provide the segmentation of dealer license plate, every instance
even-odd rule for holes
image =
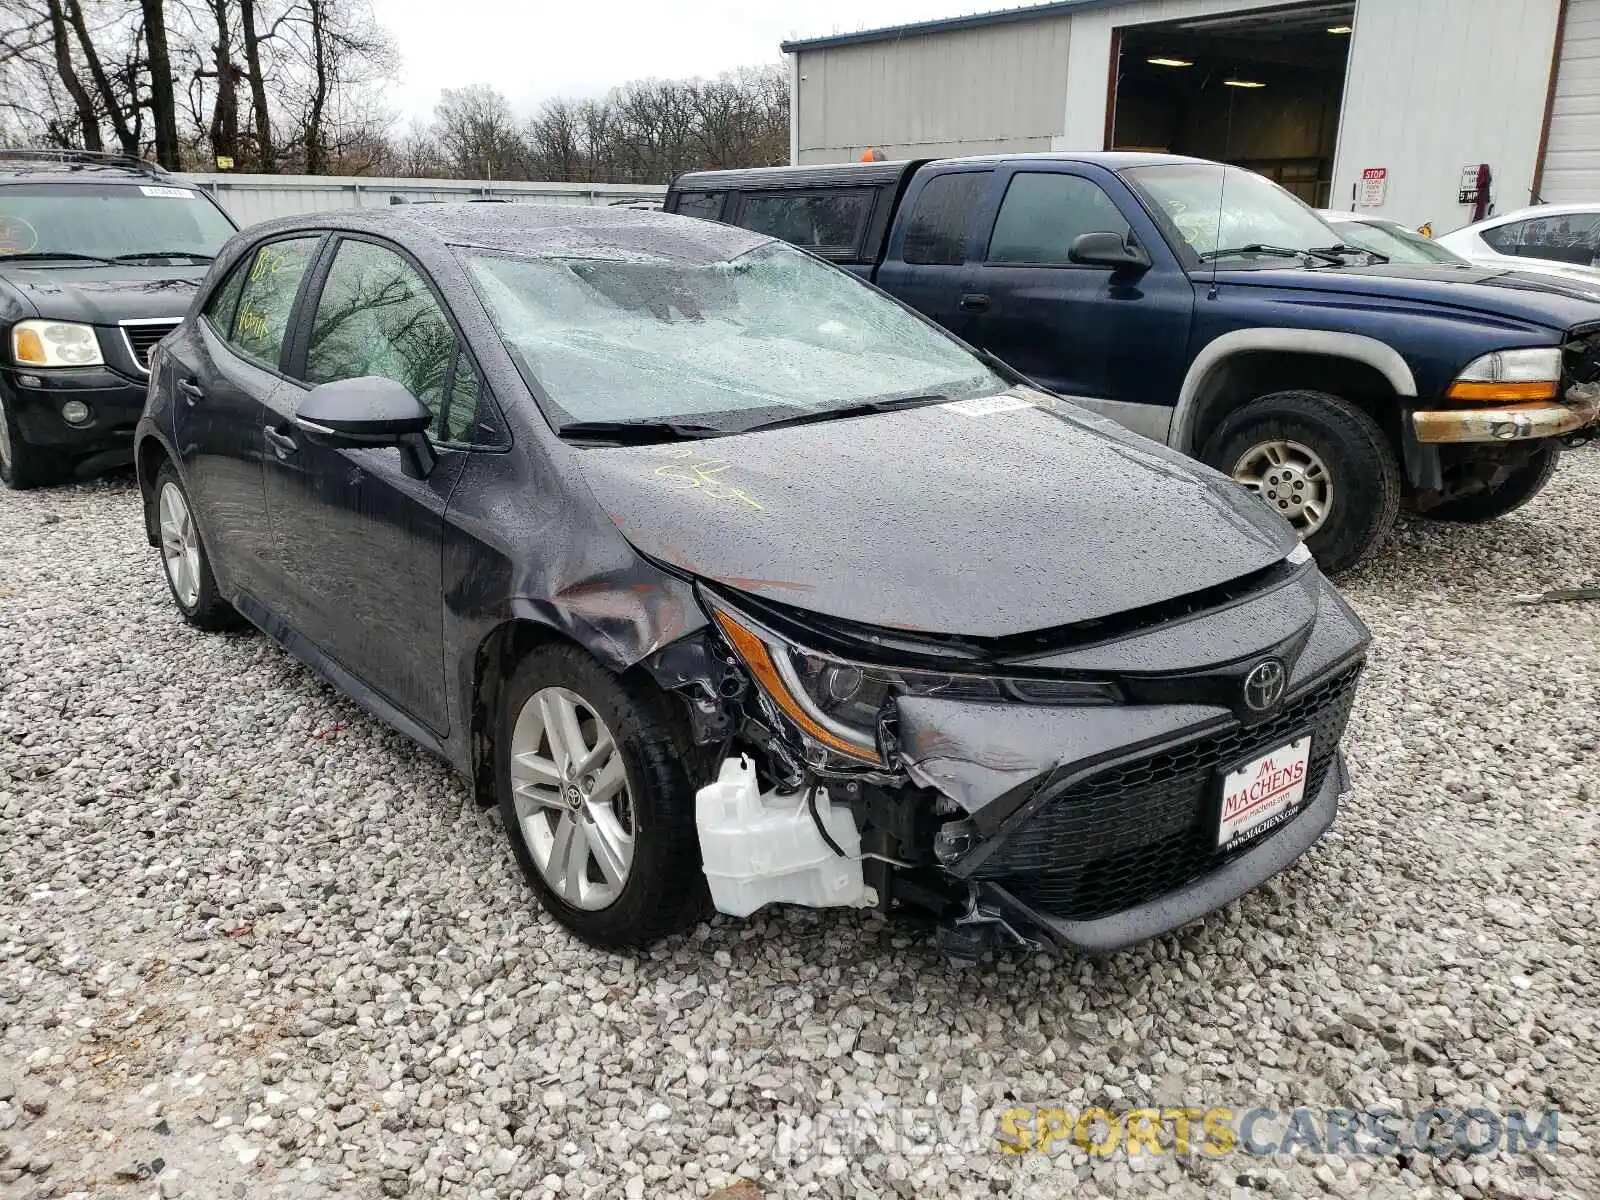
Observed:
[[[1303,800],[1308,775],[1311,736],[1307,734],[1294,742],[1271,751],[1246,763],[1225,777],[1217,843],[1220,848],[1229,849],[1264,833],[1287,819]]]

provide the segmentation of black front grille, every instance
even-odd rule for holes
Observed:
[[[175,319],[168,321],[124,325],[122,329],[137,364],[148,371],[150,364],[150,354],[156,344],[181,323]]]
[[[978,869],[978,877],[999,880],[1020,898],[1043,911],[1068,919],[1089,919],[1129,908],[1186,884],[1226,861],[1216,848],[1220,774],[1309,730],[1313,738],[1305,797],[1312,798],[1324,782],[1350,713],[1360,666],[1327,679],[1289,702],[1266,722],[1247,728],[1239,727],[1180,744],[1106,770],[1075,784],[1042,808]]]

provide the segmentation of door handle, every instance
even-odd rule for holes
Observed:
[[[263,427],[263,434],[268,444],[272,446],[278,457],[285,458],[297,451],[298,445],[293,437],[270,426]]]
[[[969,293],[961,295],[959,302],[960,310],[968,312],[984,312],[989,310],[991,303],[990,297],[986,294]]]
[[[177,388],[191,407],[204,398],[205,392],[194,380],[184,379],[179,381]]]

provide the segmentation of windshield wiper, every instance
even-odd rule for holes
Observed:
[[[709,425],[661,420],[584,420],[567,422],[557,427],[556,434],[564,439],[618,445],[638,445],[702,439],[724,435],[730,431]]]
[[[215,256],[201,252],[182,250],[153,250],[117,255],[115,260],[119,262],[153,258],[187,258],[199,260],[208,263],[214,261]]]
[[[809,411],[744,427],[739,432],[761,431],[882,413],[949,402],[950,397],[943,394],[920,395],[868,401],[834,408]]]
[[[0,253],[0,264],[22,261],[63,260],[86,261],[115,266],[116,260],[99,256],[67,251],[31,251],[20,253]]]
[[[1259,255],[1273,257],[1297,258],[1307,260],[1312,257],[1317,257],[1331,263],[1342,264],[1342,257],[1323,250],[1282,247],[1259,243],[1252,243],[1241,246],[1217,249],[1201,253],[1198,258],[1204,262],[1235,255]]]
[[[1341,242],[1330,246],[1317,248],[1311,248],[1310,253],[1325,255],[1335,255],[1342,256],[1346,254],[1365,254],[1375,263],[1386,263],[1390,261],[1390,256],[1359,246]]]

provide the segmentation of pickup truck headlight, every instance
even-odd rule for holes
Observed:
[[[1448,398],[1469,401],[1532,401],[1553,399],[1558,395],[1562,366],[1562,352],[1557,346],[1506,350],[1490,353],[1473,360],[1454,380],[1447,391]]]
[[[1113,683],[1043,678],[1007,678],[896,669],[848,661],[802,648],[719,603],[712,603],[716,623],[769,700],[813,742],[857,762],[884,766],[877,735],[880,713],[895,695],[938,695],[953,699],[1040,704],[1114,704],[1120,694]]]
[[[38,367],[71,367],[101,365],[104,361],[95,329],[91,325],[43,320],[24,320],[13,325],[11,332],[11,350],[14,364]]]

